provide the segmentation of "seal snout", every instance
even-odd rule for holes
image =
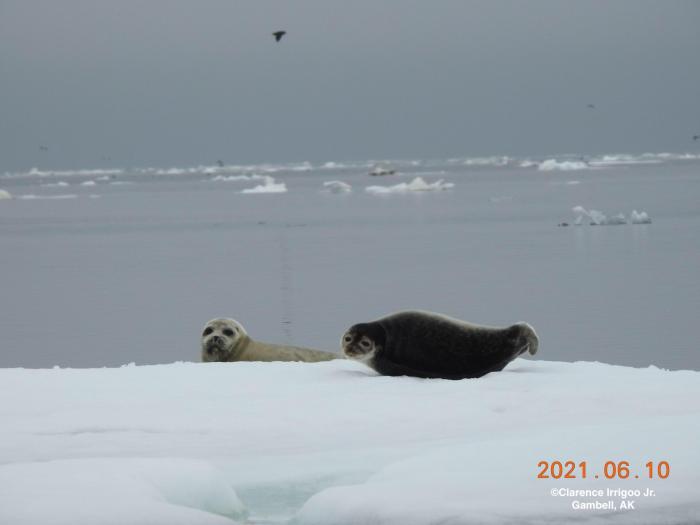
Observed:
[[[362,353],[358,347],[357,341],[354,333],[350,332],[346,332],[342,338],[341,343],[341,347],[346,356],[350,357],[354,357]]]

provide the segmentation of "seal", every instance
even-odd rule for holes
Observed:
[[[291,361],[314,362],[343,358],[338,354],[305,348],[265,343],[252,340],[241,324],[233,319],[225,318],[217,318],[206,323],[201,338],[201,361],[206,362],[261,361]]]
[[[525,352],[535,355],[538,348],[538,338],[533,328],[528,323],[518,323],[505,328],[497,328],[477,325],[435,313],[419,311],[404,311],[387,316],[372,322],[355,324],[346,331],[341,340],[341,347],[346,357],[362,362],[382,375],[393,376],[404,375],[425,378],[459,379],[480,377],[494,371],[500,371],[511,361]]]

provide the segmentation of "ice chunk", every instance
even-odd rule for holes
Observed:
[[[327,181],[323,183],[323,190],[333,193],[346,193],[352,191],[352,186],[344,182],[340,181],[332,180],[334,181]]]
[[[643,211],[638,213],[637,210],[633,210],[631,214],[631,220],[630,218],[632,224],[651,224],[651,219],[647,213]]]
[[[413,192],[436,191],[448,190],[454,187],[454,184],[450,182],[445,182],[441,179],[432,183],[428,183],[421,177],[417,177],[408,183],[401,183],[391,186],[369,186],[365,188],[365,192],[377,195],[385,194]]]
[[[255,187],[242,190],[240,193],[247,194],[277,193],[284,193],[288,191],[285,183],[277,183],[273,177],[269,176],[264,176],[264,184],[256,186]]]
[[[78,197],[78,195],[74,194],[45,195],[29,194],[26,194],[17,196],[18,199],[27,200],[57,200],[74,199]]]
[[[538,169],[542,171],[568,171],[589,169],[590,168],[589,164],[583,161],[558,161],[555,159],[549,159],[539,163]]]

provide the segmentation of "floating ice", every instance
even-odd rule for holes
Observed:
[[[700,160],[700,153],[646,153],[641,156],[644,159],[676,160]]]
[[[310,162],[306,161],[304,162],[280,167],[280,171],[286,169],[290,171],[299,172],[304,172],[313,170],[313,166]]]
[[[8,191],[1,189],[0,190],[0,200],[11,199],[12,197],[12,196]]]
[[[341,181],[334,180],[332,181],[327,181],[323,183],[323,190],[333,193],[347,193],[352,191],[351,185]]]
[[[25,173],[19,174],[19,175],[44,177],[57,176],[65,177],[76,176],[95,176],[93,177],[104,176],[119,175],[124,173],[124,170],[118,169],[92,169],[70,170],[40,170],[36,167]]]
[[[607,220],[606,225],[622,225],[627,224],[627,220],[624,214],[620,213],[608,219]]]
[[[45,195],[44,195],[26,194],[17,196],[18,199],[27,200],[59,200],[74,199],[78,197],[78,195],[74,194]]]
[[[288,191],[285,183],[277,183],[273,177],[269,176],[264,176],[264,184],[256,186],[255,187],[242,190],[240,193],[249,194],[274,193],[284,193]]]
[[[93,180],[88,180],[83,182],[79,185],[84,186],[95,186],[96,184],[97,183]]]
[[[366,192],[377,195],[396,193],[418,192],[431,191],[438,191],[447,190],[453,188],[454,184],[450,182],[445,182],[441,179],[432,183],[427,183],[422,177],[417,177],[408,183],[401,183],[391,186],[369,186],[365,188]]]
[[[242,181],[263,180],[267,180],[268,176],[254,174],[252,175],[232,175],[228,176],[220,175],[214,177],[210,180],[213,182],[231,182]]]
[[[573,213],[577,215],[575,225],[582,225],[584,217],[589,217],[591,225],[622,225],[630,223],[635,224],[650,224],[651,220],[646,212],[638,212],[635,210],[632,211],[629,221],[624,214],[620,213],[612,217],[608,217],[603,213],[595,209],[588,210],[579,205],[572,208]]]
[[[590,160],[590,165],[596,167],[608,167],[632,165],[645,164],[657,164],[662,162],[662,160],[657,158],[645,158],[633,155],[619,154],[621,155],[605,155],[601,157],[597,157]]]
[[[510,158],[506,156],[495,156],[491,157],[482,157],[468,158],[462,163],[467,166],[490,166],[501,167],[506,166],[510,163]]]
[[[43,187],[65,187],[69,186],[69,183],[64,181],[58,181],[60,182],[42,184]]]
[[[634,209],[631,214],[630,221],[634,224],[651,224],[651,219],[647,213],[643,211],[642,212],[638,212]]]
[[[549,159],[539,163],[538,169],[542,171],[569,171],[589,169],[590,168],[589,164],[583,161],[558,161],[555,159]]]
[[[524,168],[539,167],[539,163],[528,159],[524,160],[519,163],[519,167]]]
[[[580,206],[575,206],[572,210],[577,216],[574,224],[581,225],[583,222],[584,217],[589,217],[591,225],[604,225],[608,224],[608,219],[606,215],[599,211],[594,209],[588,210],[583,207],[584,206]]]
[[[369,176],[381,176],[392,175],[396,174],[396,170],[394,168],[381,164],[376,164],[369,172]]]

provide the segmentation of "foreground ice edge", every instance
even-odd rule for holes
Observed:
[[[503,371],[478,380],[453,381],[380,377],[357,363],[342,361],[313,364],[285,363],[187,363],[107,369],[0,369],[0,381],[6,393],[0,400],[0,522],[20,525],[40,523],[91,524],[111,523],[216,524],[253,518],[257,521],[294,518],[294,523],[534,523],[576,520],[583,523],[692,523],[700,508],[696,489],[700,480],[700,456],[695,452],[700,432],[700,372],[629,368],[595,363],[561,363],[518,359]],[[586,488],[653,488],[659,496],[638,501],[634,512],[571,511],[571,498],[551,497],[553,487]],[[669,461],[673,473],[668,479],[594,480],[591,476],[607,461],[629,461],[640,475],[646,461]],[[539,460],[588,461],[589,479],[537,480]]]

